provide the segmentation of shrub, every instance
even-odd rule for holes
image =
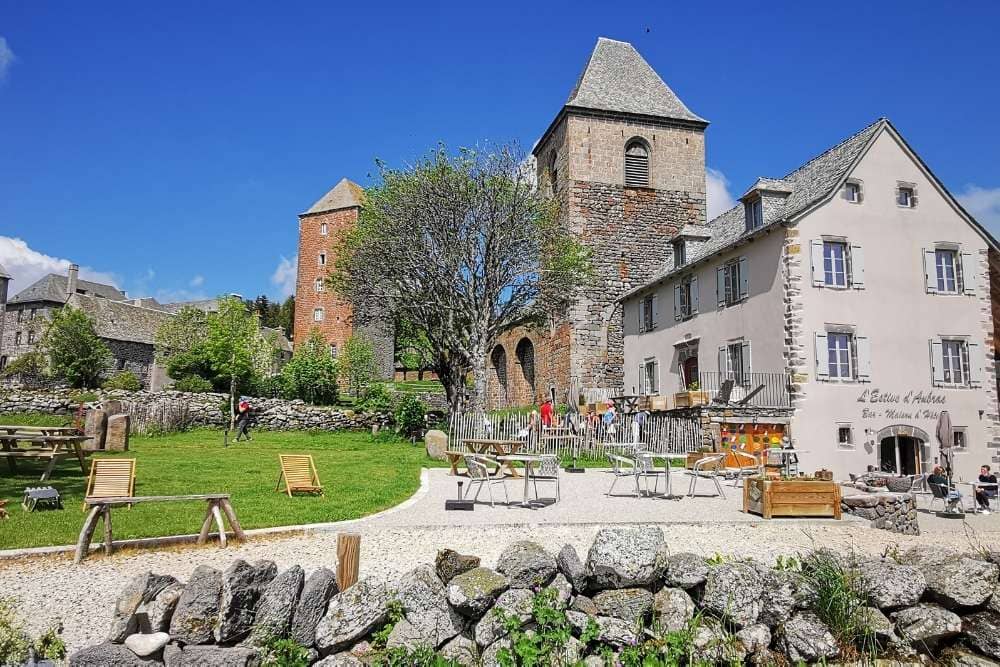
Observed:
[[[50,628],[34,642],[25,631],[23,624],[16,614],[14,599],[0,598],[0,665],[17,665],[24,664],[29,656],[29,650],[34,649],[36,658],[44,658],[55,661],[60,661],[65,657],[66,647],[60,635],[61,627]]]
[[[424,416],[426,412],[426,405],[417,398],[411,395],[404,395],[398,402],[395,410],[394,419],[398,432],[405,436],[418,435],[423,428],[425,424]]]
[[[141,389],[141,384],[137,376],[132,371],[121,371],[105,381],[103,387],[109,390],[115,390],[138,391]]]
[[[313,329],[307,340],[297,347],[294,356],[282,369],[281,380],[289,397],[303,400],[311,404],[332,404],[336,402],[338,369],[337,361],[332,357],[329,347],[318,330]]]
[[[213,384],[208,380],[199,376],[194,375],[190,375],[177,380],[172,387],[177,391],[193,393],[207,393],[213,391]]]
[[[93,392],[87,391],[81,391],[70,395],[69,400],[74,403],[91,403],[100,399],[99,395]]]
[[[45,373],[46,361],[44,355],[37,351],[33,351],[21,355],[9,363],[0,373],[0,377],[9,377],[22,376],[30,378],[42,377]]]
[[[356,396],[361,396],[376,378],[377,370],[374,347],[370,339],[363,334],[359,333],[350,337],[345,343],[338,359],[339,368],[347,382],[350,390]]]
[[[821,549],[813,552],[801,561],[802,573],[816,597],[814,612],[828,627],[841,644],[848,658],[853,658],[852,653],[859,653],[861,658],[875,656],[877,649],[874,630],[868,615],[862,611],[867,605],[868,596],[867,589],[860,571],[842,562],[837,555]]]
[[[368,385],[357,404],[357,407],[364,412],[377,413],[393,413],[393,396],[383,383],[373,383]]]
[[[308,667],[310,663],[310,653],[308,649],[292,639],[273,638],[265,641],[261,649],[261,667]]]

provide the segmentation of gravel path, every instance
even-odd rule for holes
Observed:
[[[0,562],[0,594],[17,599],[32,631],[40,631],[58,618],[65,622],[64,636],[71,651],[102,640],[107,629],[114,600],[129,577],[147,570],[186,579],[197,565],[208,564],[222,570],[238,557],[246,560],[273,559],[280,569],[299,563],[308,572],[320,566],[335,568],[336,533],[327,532],[289,537],[260,538],[226,549],[210,546],[122,552],[109,559],[93,556],[76,567],[68,557],[49,557]],[[601,524],[529,524],[488,528],[479,526],[445,527],[373,527],[361,522],[350,528],[362,534],[361,574],[391,577],[433,559],[439,547],[447,547],[481,556],[485,565],[493,566],[503,546],[519,539],[532,539],[554,551],[569,542],[584,556]],[[820,545],[878,554],[894,544],[902,548],[921,543],[941,544],[941,535],[926,534],[920,537],[902,537],[853,523],[806,524],[773,521],[753,523],[661,524],[673,551],[691,551],[707,555],[718,553],[772,560],[780,554],[789,555]],[[947,540],[956,548],[964,548],[969,542],[956,532]],[[985,543],[1000,544],[1000,532],[978,534]]]

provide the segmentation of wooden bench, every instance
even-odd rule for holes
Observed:
[[[58,461],[64,458],[75,457],[78,461],[82,471],[86,473],[82,444],[87,438],[83,436],[63,435],[43,435],[35,433],[31,434],[0,435],[0,458],[7,459],[9,470],[14,475],[17,471],[15,460],[20,459],[48,459],[49,462],[42,474],[40,480],[45,481],[49,479]],[[17,442],[27,443],[29,448],[17,448]]]
[[[227,543],[226,531],[222,515],[224,513],[236,539],[243,542],[246,538],[229,500],[230,494],[197,494],[173,496],[147,496],[86,499],[85,504],[92,507],[83,525],[76,548],[75,563],[80,563],[89,551],[90,543],[99,518],[104,520],[104,537],[103,548],[106,555],[113,554],[113,541],[111,515],[111,508],[118,506],[152,502],[161,502],[203,500],[207,503],[206,513],[197,542],[200,546],[206,542],[213,519],[217,526],[220,545],[225,547]]]
[[[465,452],[450,450],[446,450],[444,453],[448,460],[451,469],[450,474],[457,477],[459,475],[458,468],[458,464],[465,458],[463,457],[469,453]]]

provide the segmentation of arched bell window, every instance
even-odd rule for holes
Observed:
[[[649,150],[644,141],[634,140],[627,144],[625,151],[625,177],[624,181],[626,187],[649,187]]]

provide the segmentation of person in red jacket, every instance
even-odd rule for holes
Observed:
[[[544,427],[551,427],[553,423],[553,406],[550,398],[546,398],[542,405],[540,410],[541,416],[541,422]]]

